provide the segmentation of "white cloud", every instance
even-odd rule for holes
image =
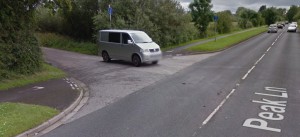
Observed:
[[[231,10],[234,14],[238,7],[244,7],[258,11],[257,10],[263,5],[267,5],[267,7],[273,7],[271,6],[283,8],[288,8],[292,5],[298,5],[300,4],[298,0],[212,0],[213,7],[212,10],[218,12],[218,11]],[[187,9],[190,2],[194,0],[176,0],[179,1],[184,8]]]

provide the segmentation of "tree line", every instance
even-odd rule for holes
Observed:
[[[0,17],[1,21],[0,30],[0,81],[13,75],[17,74],[31,74],[41,69],[41,52],[34,34],[36,31],[43,32],[52,32],[69,36],[75,40],[80,41],[92,41],[96,42],[97,35],[97,31],[101,29],[133,29],[142,30],[149,34],[161,47],[166,47],[190,41],[196,39],[206,37],[210,26],[214,16],[218,16],[217,31],[220,34],[232,32],[234,23],[237,23],[239,28],[244,29],[273,23],[286,20],[293,21],[300,19],[300,11],[298,6],[293,6],[288,10],[280,8],[262,6],[258,12],[244,7],[239,7],[234,15],[229,10],[218,12],[213,12],[212,7],[211,0],[194,0],[189,6],[188,10],[184,9],[177,0],[172,0],[79,0],[24,0],[20,1],[10,0],[1,0]],[[108,4],[113,8],[111,19],[111,23],[108,12]]]

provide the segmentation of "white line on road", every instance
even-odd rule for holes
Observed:
[[[252,71],[255,67],[254,65],[248,72],[249,73],[253,72]]]
[[[259,60],[258,61],[260,62],[266,54],[263,54]]]
[[[204,120],[201,127],[198,128],[202,128],[202,126],[206,125],[209,121],[217,112],[224,104],[236,90],[237,89],[232,89],[232,91],[227,95],[225,99],[223,99],[221,103],[216,107],[218,108],[215,108],[213,112]],[[245,80],[248,76],[255,68],[258,63],[263,59],[266,54],[271,48],[270,46],[265,53],[255,62],[254,66],[251,67],[251,69],[249,69],[247,73],[242,77],[242,80]],[[276,41],[272,43],[272,47],[274,45],[278,38],[275,40]],[[236,88],[239,87],[240,84],[238,84],[240,83],[236,84]],[[193,135],[194,137],[195,132]]]
[[[249,73],[248,73],[244,75],[242,79],[243,80],[245,80],[247,77]]]
[[[72,85],[74,84],[70,84],[71,88],[74,90],[75,90],[74,86]]]
[[[203,121],[202,126],[206,125],[207,123],[216,113],[224,104],[229,97],[234,93],[236,89],[232,89],[232,90],[226,97],[217,107],[207,118]]]

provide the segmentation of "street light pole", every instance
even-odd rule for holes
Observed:
[[[217,24],[218,16],[215,15],[214,18],[214,22],[215,30],[214,34],[215,32],[215,43],[217,39],[216,33],[217,35],[216,31],[217,33],[217,27],[216,29]]]

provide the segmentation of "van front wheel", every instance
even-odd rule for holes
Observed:
[[[103,53],[102,51],[102,57],[104,62],[110,62],[111,60],[108,53],[104,51]]]
[[[132,62],[134,66],[139,67],[141,64],[141,60],[139,56],[137,55],[133,55],[132,60]]]

